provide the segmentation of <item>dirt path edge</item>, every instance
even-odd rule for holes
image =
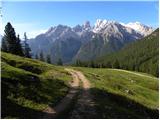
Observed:
[[[43,118],[47,119],[51,119],[56,118],[66,110],[73,101],[77,94],[79,90],[78,87],[79,89],[79,83],[80,81],[77,75],[70,69],[66,69],[68,68],[64,69],[69,72],[72,76],[73,80],[69,83],[70,85],[70,89],[67,95],[62,99],[58,105],[52,108],[51,106],[50,108],[50,106],[46,108],[43,112],[44,112],[44,114]]]

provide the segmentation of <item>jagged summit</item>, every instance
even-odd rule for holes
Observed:
[[[98,19],[97,20],[94,26],[93,31],[94,32],[96,33],[101,32],[109,25],[118,23],[115,21],[111,21]]]
[[[74,27],[73,28],[65,25],[59,25],[54,27],[50,27],[46,33],[45,32],[46,36],[52,36],[54,37],[55,35],[58,36],[62,34],[62,33],[68,35],[65,33],[70,32],[68,33],[74,32],[78,35],[80,36],[84,33],[89,32],[106,34],[106,33],[115,34],[120,33],[126,31],[129,33],[137,33],[143,36],[146,36],[153,32],[154,30],[153,28],[143,24],[139,22],[132,22],[125,24],[120,22],[109,20],[103,19],[105,20],[99,19],[97,19],[94,25],[95,26],[91,26],[89,21],[84,22],[84,24],[80,25],[79,24]]]
[[[91,30],[91,26],[89,21],[86,21],[82,26],[84,30]]]
[[[120,22],[108,20],[97,19],[97,20],[94,26],[93,32],[97,33],[105,31],[107,29],[112,29],[113,27],[113,33],[116,29],[115,25],[116,26],[124,26],[122,27],[130,32],[134,30],[135,31],[142,35],[142,36],[146,36],[152,33],[154,30],[153,28],[143,24],[139,22],[133,22],[133,23],[131,22],[127,24],[122,23]],[[132,28],[133,30],[131,30]]]
[[[146,36],[152,33],[154,30],[153,28],[145,25],[139,22],[132,22],[134,23],[131,22],[127,24],[124,24],[124,26],[129,27],[133,29],[143,35]]]
[[[54,27],[50,27],[46,33],[38,35],[36,38],[29,41],[33,54],[39,54],[40,51],[44,51],[47,55],[51,53],[51,58],[55,61],[51,61],[54,63],[58,58],[62,58],[63,62],[65,62],[66,63],[76,59],[84,60],[89,60],[102,55],[107,52],[108,54],[112,52],[116,51],[123,47],[124,45],[142,38],[147,35],[153,32],[153,28],[138,22],[125,24],[116,21],[108,20],[97,19],[97,20],[93,26],[91,25],[89,21],[84,22],[82,25],[79,24],[74,27],[72,27],[65,25],[58,25]]]

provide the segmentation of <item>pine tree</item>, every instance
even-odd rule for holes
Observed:
[[[93,60],[92,60],[90,64],[90,67],[95,68],[95,64]]]
[[[63,63],[60,57],[57,62],[57,65],[63,65]]]
[[[39,59],[38,54],[36,54],[35,57],[35,59]]]
[[[47,63],[51,63],[51,60],[50,55],[47,55]]]
[[[116,59],[113,64],[113,68],[115,68],[119,69],[120,67],[118,60]]]
[[[41,61],[45,61],[44,60],[43,52],[41,50],[39,57],[41,58],[39,58]]]
[[[112,66],[110,61],[109,60],[106,64],[107,69],[108,68],[111,68]]]
[[[17,38],[16,35],[16,34],[14,29],[11,24],[11,23],[8,22],[6,26],[5,27],[5,31],[4,29],[5,34],[3,38],[2,45],[2,50],[6,52],[18,55],[23,56],[23,54],[20,42],[19,36],[19,34]]]
[[[105,67],[104,63],[101,63],[101,68],[105,68]]]
[[[22,48],[20,41],[19,35],[18,34],[17,39],[16,43],[17,41],[16,45],[16,49],[15,54],[17,55],[24,56]]]
[[[31,50],[27,42],[28,39],[27,38],[26,31],[24,34],[24,49],[23,47],[24,51],[23,49],[25,57],[31,58],[30,50],[31,52]]]
[[[14,29],[10,23],[7,23],[7,25],[5,27],[4,33],[5,31],[4,39],[6,42],[7,50],[8,48],[7,52],[14,54],[15,54],[16,50],[16,42],[17,40],[16,35]]]

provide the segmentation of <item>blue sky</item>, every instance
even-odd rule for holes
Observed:
[[[8,21],[11,22],[14,27],[15,27],[16,33],[20,33],[21,37],[24,32],[27,32],[29,37],[33,37],[38,34],[42,32],[45,32],[49,27],[54,26],[60,24],[62,24],[70,26],[74,26],[78,24],[83,24],[86,20],[90,21],[93,26],[96,21],[96,19],[101,19],[114,20],[120,22],[126,23],[131,22],[135,22],[137,21],[153,27],[158,27],[158,2],[156,1],[145,1],[141,2],[137,1],[132,2],[124,1],[126,2],[114,1],[88,2],[81,1],[77,2],[50,2],[52,1],[44,2],[35,2],[31,1],[21,2],[11,2],[7,1],[9,2],[4,2],[2,3],[3,9],[3,27]]]

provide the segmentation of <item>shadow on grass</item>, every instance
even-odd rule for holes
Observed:
[[[132,100],[120,95],[112,94],[104,90],[101,90],[96,88],[92,88],[89,90],[92,94],[95,102],[96,114],[96,116],[91,116],[87,114],[86,115],[84,111],[83,114],[79,113],[82,118],[79,119],[85,119],[89,118],[84,116],[90,116],[90,119],[128,119],[149,119],[153,118],[155,119],[159,118],[159,111],[157,110],[148,108]],[[56,118],[67,119],[69,119],[74,109],[78,109],[76,107],[76,102],[78,98],[78,96],[74,98],[74,99],[65,111],[61,112],[61,114],[57,115]],[[82,91],[81,89],[79,94],[80,95]],[[88,106],[90,106],[89,104]]]
[[[159,118],[159,111],[157,110],[148,108],[132,100],[122,96],[114,94],[112,94],[104,90],[99,89],[95,88],[91,88],[89,91],[91,92],[95,101],[95,104],[97,115],[96,117],[102,119],[106,118],[115,119],[131,119],[139,118],[144,119],[155,118],[153,119]],[[32,109],[21,106],[7,99],[2,99],[1,105],[2,109],[1,108],[2,114],[2,118],[8,117],[15,118],[26,118],[30,119],[30,118],[34,119],[39,118],[44,118],[44,114],[45,115],[48,113],[46,113]],[[70,113],[72,113],[72,110],[75,109],[75,105],[78,98],[78,96],[75,96],[71,103],[70,103],[68,107],[57,116],[55,117],[64,119],[66,118],[70,118]],[[48,114],[48,117],[49,115],[51,119],[52,118],[52,114]],[[2,96],[2,98],[6,98],[4,97]],[[70,99],[72,98],[68,98],[66,99]]]
[[[148,118],[152,118],[156,119],[159,118],[159,110],[153,109],[148,108],[134,101],[123,96],[118,95],[114,94],[112,94],[104,90],[102,90],[95,88],[91,88],[93,89],[90,89],[92,94],[94,95],[94,98],[96,105],[98,116],[98,118],[102,118],[119,119],[117,118],[125,119],[130,118],[134,119],[137,118],[142,119]]]
[[[43,112],[28,108],[21,106],[7,99],[4,100],[3,98],[1,105],[1,117],[3,118],[7,118],[5,117],[10,118],[14,118],[27,119],[25,118],[32,119],[30,118],[35,119],[42,118],[43,113],[44,114]]]
[[[9,96],[12,96],[16,98],[21,97],[32,101],[36,103],[42,103],[46,104],[47,103],[51,103],[48,105],[53,105],[58,104],[58,102],[65,96],[61,94],[64,93],[58,89],[62,89],[64,86],[64,82],[59,80],[52,80],[45,85],[45,86],[49,86],[44,88],[39,82],[34,84],[29,85],[29,84],[25,85],[20,83],[20,82],[15,80],[7,79],[2,78],[1,85],[2,88],[1,89],[2,92],[1,97],[1,102],[2,110],[1,108],[2,114],[2,118],[29,118],[27,119],[33,118],[31,119],[38,118],[43,118],[43,117],[45,113],[41,111],[36,111],[35,109],[31,109],[26,107],[24,107],[6,98]],[[47,97],[43,96],[44,94],[48,95],[53,98],[53,101],[50,101]],[[53,91],[54,90],[56,91]],[[12,100],[12,97],[11,98]]]

